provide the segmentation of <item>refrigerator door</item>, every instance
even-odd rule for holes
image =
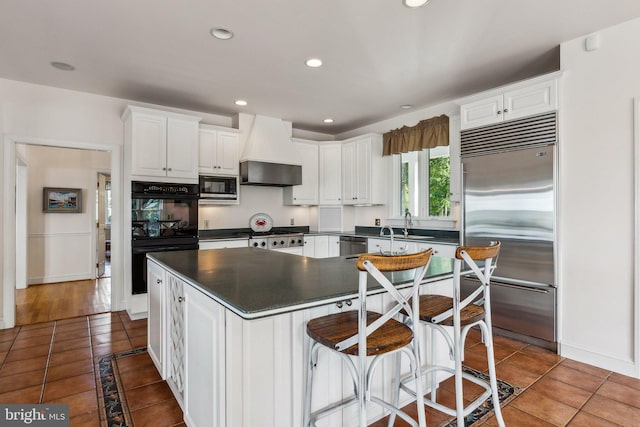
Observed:
[[[464,181],[464,208],[463,245],[485,245],[491,240],[500,240],[502,245],[494,278],[511,283],[532,286],[548,285],[555,286],[554,267],[554,197],[553,168],[554,146],[548,146],[467,158],[463,159]]]

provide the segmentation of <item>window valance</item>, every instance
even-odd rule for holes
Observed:
[[[404,126],[400,128],[389,131],[383,135],[383,156],[408,152],[449,145],[449,118],[446,114],[432,118],[423,120],[413,127]]]

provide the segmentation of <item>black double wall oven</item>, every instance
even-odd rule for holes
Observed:
[[[143,182],[132,182],[131,203],[132,263],[132,294],[147,293],[147,277],[146,254],[150,252],[175,251],[180,250],[198,249],[198,210],[199,188],[198,184],[174,184]]]

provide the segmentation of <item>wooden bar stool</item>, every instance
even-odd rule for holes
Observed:
[[[466,417],[491,396],[496,419],[500,426],[504,426],[497,388],[492,332],[490,298],[490,278],[496,266],[501,242],[493,242],[488,246],[461,246],[457,248],[454,261],[453,297],[438,295],[420,295],[419,316],[421,323],[432,328],[431,341],[432,353],[435,349],[435,331],[439,332],[445,339],[449,347],[450,355],[454,362],[454,368],[443,366],[429,366],[422,369],[421,375],[432,373],[431,398],[423,400],[425,404],[447,414],[456,416],[458,427],[464,427]],[[477,325],[482,333],[483,341],[486,347],[489,373],[489,383],[463,372],[462,367],[464,356],[464,343],[469,330]],[[456,407],[450,408],[436,402],[437,392],[436,371],[444,371],[454,375]],[[478,287],[468,296],[461,300],[460,284],[462,267],[466,264],[479,280]],[[463,400],[463,378],[486,389],[479,397],[465,407]],[[406,385],[413,378],[404,380],[400,384],[400,389],[414,395],[422,391],[412,389]],[[445,326],[453,328],[453,335],[447,330]],[[394,414],[392,414],[389,425],[393,424]],[[431,353],[434,361],[435,354]]]
[[[413,426],[425,427],[423,395],[421,381],[415,381],[418,392],[417,401],[419,420],[418,424],[397,407],[376,396],[371,396],[370,387],[374,372],[383,355],[395,354],[399,352],[405,353],[409,358],[414,381],[419,378],[420,362],[418,336],[412,328],[418,324],[418,288],[426,273],[431,257],[432,249],[420,253],[395,256],[387,256],[372,254],[363,254],[358,258],[357,265],[359,272],[359,309],[316,318],[307,323],[307,334],[310,338],[307,365],[306,392],[304,410],[304,427],[315,425],[316,420],[354,404],[359,406],[359,427],[367,427],[367,402],[376,403],[392,413],[399,416]],[[322,346],[340,355],[352,376],[354,391],[354,396],[346,401],[337,402],[311,414],[313,374],[318,361],[318,351]],[[367,283],[368,275],[372,276],[394,300],[393,304],[385,313],[367,312]],[[410,288],[400,291],[382,273],[415,270],[411,278],[412,284]],[[402,310],[406,311],[408,320],[406,324],[393,319]],[[366,356],[375,356],[369,364]],[[412,297],[414,302],[414,308],[408,303]]]

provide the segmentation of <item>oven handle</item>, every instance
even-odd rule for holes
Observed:
[[[198,247],[193,245],[186,246],[188,247],[182,246],[170,246],[148,247],[144,247],[132,248],[132,254],[144,254],[150,252],[161,252],[170,251],[185,250],[198,249]]]

